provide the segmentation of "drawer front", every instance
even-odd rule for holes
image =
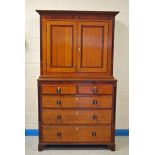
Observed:
[[[57,85],[59,86],[51,85],[42,85],[42,94],[76,94],[76,86],[72,85]]]
[[[58,96],[42,95],[42,107],[47,108],[112,108],[112,95],[98,96],[90,97],[84,97],[64,96]]]
[[[79,86],[79,94],[112,94],[113,90],[113,85],[111,84],[103,84],[99,85],[83,85]]]
[[[86,142],[90,143],[93,142],[107,142],[107,143],[111,141],[111,126],[91,126],[73,126],[75,125],[67,126],[59,126],[43,125],[42,128],[43,138],[43,142],[49,143],[52,142],[56,142],[60,143],[67,142],[76,142],[74,143]]]
[[[91,96],[85,97],[79,97],[78,100],[78,105],[79,107],[94,108],[112,108],[112,95],[107,95],[103,96],[97,96],[89,97]]]
[[[42,123],[45,124],[111,124],[112,118],[112,110],[66,110],[42,109]]]
[[[73,96],[58,96],[60,95],[54,96],[46,95],[42,95],[42,107],[45,108],[66,108],[77,107],[78,103],[77,102],[77,98]]]

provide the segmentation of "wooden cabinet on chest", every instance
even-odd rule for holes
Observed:
[[[116,90],[117,81],[113,76],[113,57],[114,35],[114,30],[115,16],[119,12],[91,11],[76,11],[36,10],[40,15],[40,75],[38,82],[39,130],[39,140],[38,151],[42,150],[45,146],[50,145],[107,145],[111,150],[115,150],[115,124]]]

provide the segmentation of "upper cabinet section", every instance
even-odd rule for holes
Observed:
[[[62,77],[71,78],[75,77],[84,78],[113,78],[113,51],[114,29],[115,15],[119,12],[110,12],[74,11],[44,11],[39,10],[37,11],[40,15],[40,23],[41,59],[41,77]]]

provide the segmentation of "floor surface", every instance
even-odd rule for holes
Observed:
[[[129,153],[129,137],[127,136],[116,136],[116,151],[114,151],[106,150],[100,147],[65,147],[53,147],[49,149],[46,149],[40,152],[38,152],[38,137],[36,136],[26,136],[25,141],[25,155],[128,155]]]

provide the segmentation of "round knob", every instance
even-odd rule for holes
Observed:
[[[59,87],[57,87],[57,93],[60,94],[61,92],[61,88]]]
[[[93,119],[96,120],[97,118],[97,116],[95,115],[93,115]]]
[[[96,132],[94,132],[96,131],[92,132],[92,136],[96,136]]]
[[[97,91],[96,85],[93,89],[93,93],[96,93]]]
[[[61,136],[61,132],[57,132],[57,136],[60,137]]]
[[[61,119],[61,115],[57,115],[57,119]]]
[[[97,100],[95,100],[94,99],[93,104],[97,104]]]
[[[61,100],[57,100],[56,103],[58,105],[62,104],[61,103]]]

